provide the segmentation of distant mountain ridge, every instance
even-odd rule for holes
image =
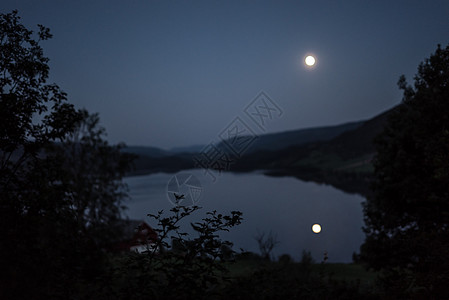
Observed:
[[[288,169],[303,168],[311,168],[329,171],[335,171],[347,166],[348,163],[353,164],[358,161],[365,161],[367,157],[373,157],[375,150],[373,140],[382,130],[393,108],[374,117],[364,122],[359,126],[354,129],[346,131],[334,138],[329,140],[310,143],[298,146],[290,147],[277,152],[273,152],[270,168]]]
[[[249,147],[247,153],[252,153],[260,151],[275,151],[294,146],[297,146],[309,143],[330,140],[345,132],[356,129],[364,123],[364,121],[359,121],[355,122],[351,122],[338,125],[317,127],[294,130],[286,131],[282,132],[259,135],[258,139]],[[219,147],[226,149],[223,142],[219,143]]]
[[[340,125],[309,128],[270,134],[260,135],[241,158],[231,164],[230,171],[241,172],[247,172],[255,170],[263,170],[266,174],[276,176],[294,176],[301,179],[327,183],[346,191],[366,195],[368,191],[368,184],[373,170],[372,165],[372,159],[375,154],[373,138],[381,132],[393,108],[368,120],[362,121],[345,123]],[[137,154],[134,172],[129,175],[147,174],[157,172],[175,172],[185,169],[195,168],[194,158],[204,148],[200,145],[176,148],[177,151],[187,151],[179,153],[160,149],[153,147],[141,147],[133,146],[127,147],[125,151]],[[228,151],[223,142],[217,145],[224,151]],[[191,152],[194,148],[198,152]]]
[[[161,157],[171,155],[170,151],[167,151],[156,147],[146,146],[127,146],[121,151],[134,154],[140,156]]]
[[[203,149],[205,145],[190,145],[192,146],[175,147],[171,148],[170,151],[172,153],[198,153]]]
[[[367,195],[371,192],[369,188],[373,169],[372,160],[376,152],[374,141],[375,137],[382,131],[391,112],[397,108],[395,107],[366,121],[360,126],[352,130],[348,130],[335,138],[328,141],[307,144],[300,146],[287,148],[280,151],[268,153],[259,153],[259,158],[251,158],[247,161],[243,160],[240,167],[238,164],[235,168],[251,169],[251,164],[262,165],[262,169],[266,170],[268,175],[289,175],[297,177],[302,180],[327,183],[347,192],[356,193]]]
[[[350,122],[338,125],[317,127],[286,131],[282,132],[259,135],[258,138],[251,146],[248,150],[248,153],[263,151],[272,151],[279,150],[290,147],[318,141],[327,141],[347,131],[352,130],[362,125],[365,121],[358,121],[356,122]],[[191,154],[200,153],[206,145],[190,145],[192,146],[179,147],[175,147],[168,150],[164,150],[160,148],[149,146],[128,146],[123,149],[124,152],[132,153],[139,156],[158,157],[174,156],[179,155],[185,156]],[[225,151],[228,150],[222,141],[216,145]]]

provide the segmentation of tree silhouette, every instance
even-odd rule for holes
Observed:
[[[120,146],[110,146],[103,138],[104,130],[98,127],[98,115],[90,115],[84,110],[77,110],[67,102],[66,95],[57,85],[46,83],[49,74],[48,59],[43,54],[40,42],[51,38],[50,30],[40,25],[36,41],[32,31],[21,25],[17,10],[7,14],[0,14],[0,238],[0,299],[27,299],[69,298],[89,289],[102,270],[103,252],[108,240],[116,234],[113,226],[120,217],[121,210],[120,201],[125,195],[121,179],[129,165],[130,157],[120,153]]]
[[[280,243],[277,239],[277,235],[275,234],[273,235],[271,231],[267,236],[264,232],[258,232],[256,236],[254,237],[258,244],[260,252],[262,257],[267,260],[271,260],[273,255],[272,252],[275,247]]]
[[[397,281],[387,283],[391,289],[395,284],[399,293],[406,290],[423,291],[430,297],[449,298],[446,285],[449,279],[449,197],[449,47],[443,49],[439,45],[435,53],[421,63],[416,74],[414,87],[407,85],[404,75],[400,79],[398,85],[404,92],[402,104],[395,110],[382,134],[377,139],[377,155],[375,159],[375,179],[373,185],[374,195],[368,199],[364,208],[366,240],[361,249],[362,258],[373,268],[385,270],[394,275],[388,279]]]

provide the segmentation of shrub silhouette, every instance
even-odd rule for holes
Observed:
[[[157,221],[157,226],[153,229],[158,232],[158,238],[154,247],[144,254],[131,253],[117,258],[118,265],[114,270],[112,278],[113,296],[119,299],[130,297],[147,297],[153,299],[208,299],[222,295],[222,287],[228,279],[226,274],[228,270],[225,264],[232,255],[231,243],[220,239],[218,234],[240,224],[242,219],[240,212],[234,211],[229,215],[220,214],[215,211],[207,212],[205,217],[199,222],[190,223],[196,237],[190,236],[182,230],[179,223],[201,208],[197,206],[188,207],[182,206],[175,206],[170,210],[171,214],[165,218],[161,210],[156,215],[148,214],[151,218]],[[158,249],[166,249],[162,252]],[[174,241],[171,245],[170,240]]]

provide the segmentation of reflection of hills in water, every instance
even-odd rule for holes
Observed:
[[[374,137],[381,132],[389,114],[394,108],[367,121],[353,122],[340,125],[305,129],[262,135],[251,146],[242,158],[235,160],[230,166],[231,171],[243,172],[257,170],[263,170],[270,175],[285,175],[298,177],[304,180],[308,180],[330,184],[345,191],[359,193],[365,195],[369,192],[369,182],[372,171],[371,161],[375,153],[373,142]],[[182,170],[195,168],[194,157],[199,153],[187,152],[179,153],[161,150],[153,147],[129,147],[124,150],[139,155],[135,162],[136,169],[129,175],[148,174],[158,172],[177,172]],[[228,151],[221,143],[217,145],[223,152]],[[199,145],[191,149],[199,149]]]

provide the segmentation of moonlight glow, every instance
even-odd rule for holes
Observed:
[[[316,62],[316,59],[312,56],[310,55],[305,58],[305,62],[307,66],[314,66]]]
[[[321,232],[321,228],[320,224],[314,224],[312,227],[312,231],[317,234]]]

